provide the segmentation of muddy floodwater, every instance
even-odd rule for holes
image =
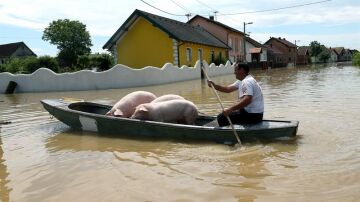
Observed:
[[[112,104],[128,93],[138,90],[150,91],[157,95],[170,94],[178,94],[194,102],[203,114],[215,115],[221,111],[216,98],[211,89],[202,81],[196,80],[163,85],[124,89],[116,89],[96,91],[37,93],[0,95],[0,201],[202,201],[355,201],[360,199],[360,68],[345,64],[263,70],[251,71],[262,87],[265,100],[265,119],[296,120],[300,122],[297,138],[293,139],[246,143],[240,148],[209,142],[202,142],[144,139],[127,139],[114,136],[104,136],[95,133],[74,131],[64,124],[50,117],[40,104],[40,100],[52,98],[73,98]],[[212,78],[218,84],[231,84],[234,80],[234,74]],[[229,106],[236,97],[236,93],[228,94],[219,93],[225,106]]]

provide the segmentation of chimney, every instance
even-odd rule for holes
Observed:
[[[209,19],[212,21],[214,21],[214,16],[209,16]]]

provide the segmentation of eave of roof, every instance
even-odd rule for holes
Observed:
[[[24,46],[35,56],[37,56],[25,43],[21,41],[22,42],[17,42],[13,43],[5,44],[0,45],[0,57],[10,57],[19,47],[23,45]]]
[[[193,26],[189,24],[177,21],[167,18],[159,16],[136,9],[114,34],[105,44],[102,49],[111,49],[118,39],[126,32],[128,27],[140,16],[142,17],[163,31],[167,34],[172,38],[179,41],[195,43],[210,46],[231,49],[229,46],[202,28]],[[164,26],[176,27],[175,30],[173,30]],[[176,30],[179,27],[184,29]],[[196,36],[192,39],[191,36]],[[182,30],[185,33],[181,33]]]
[[[246,37],[247,42],[248,42],[252,44],[256,47],[263,47],[265,46],[255,40],[249,37]]]
[[[273,39],[283,44],[288,47],[294,48],[298,47],[296,45],[284,39],[280,39],[275,37],[269,37],[271,38],[264,43],[265,44],[266,44]]]
[[[189,23],[197,18],[200,18],[205,20],[211,23],[215,24],[224,28],[231,31],[238,33],[242,35],[244,35],[244,33],[240,31],[229,26],[214,20],[209,19],[199,15],[195,15],[194,17],[190,19],[187,23]]]

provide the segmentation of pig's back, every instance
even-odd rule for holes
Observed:
[[[161,102],[173,100],[186,100],[181,96],[173,94],[168,94],[166,95],[165,95],[158,97],[152,101],[152,103],[156,103]]]
[[[156,97],[155,95],[149,92],[143,91],[136,91],[125,96],[118,102],[114,105],[113,109],[115,110],[117,109],[123,112],[123,117],[129,118],[134,112],[136,107],[141,104],[145,103],[149,103],[153,101]]]

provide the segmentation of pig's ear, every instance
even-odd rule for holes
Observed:
[[[144,112],[148,112],[148,109],[143,106],[140,106],[139,109],[139,111]]]
[[[114,116],[118,116],[122,117],[123,116],[123,112],[122,111],[117,109],[116,111],[115,109]]]

